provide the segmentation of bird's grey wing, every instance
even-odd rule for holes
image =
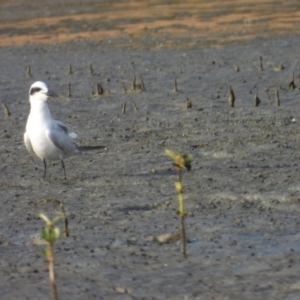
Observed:
[[[26,131],[24,134],[24,143],[28,151],[29,152],[33,154],[34,154],[33,148],[32,147],[31,142],[27,133]]]
[[[46,135],[49,140],[60,150],[66,155],[80,152],[76,145],[68,134],[65,129],[60,126],[59,125],[56,129],[48,130],[46,131]]]
[[[77,134],[73,132],[70,131],[69,127],[64,124],[63,122],[56,120],[55,121],[55,127],[61,129],[72,138],[75,138],[73,139],[77,138]]]
[[[68,126],[66,126],[63,122],[56,120],[54,120],[53,124],[56,129],[57,125],[59,127],[64,131],[67,133],[69,132],[69,130]]]

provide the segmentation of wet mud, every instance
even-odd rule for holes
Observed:
[[[300,286],[299,271],[300,212],[299,157],[300,140],[299,117],[299,36],[295,33],[279,34],[266,37],[258,37],[224,45],[200,47],[182,43],[180,48],[176,43],[185,38],[169,37],[169,46],[158,49],[152,39],[146,37],[134,39],[130,47],[126,37],[103,40],[83,39],[51,44],[44,41],[30,45],[9,43],[1,48],[0,101],[9,109],[1,111],[0,154],[0,182],[1,186],[0,235],[0,299],[47,299],[50,295],[46,262],[42,252],[45,247],[40,238],[43,222],[38,216],[41,211],[52,218],[61,212],[59,204],[62,199],[69,220],[70,238],[61,237],[55,246],[55,252],[58,293],[61,299],[298,299]],[[47,178],[43,180],[43,162],[27,153],[22,140],[27,116],[29,111],[28,92],[30,85],[37,80],[45,81],[60,98],[48,100],[53,117],[66,122],[79,136],[78,145],[107,145],[108,149],[71,157],[65,160],[67,181],[59,162],[49,163]],[[157,236],[178,231],[177,196],[174,187],[176,175],[171,162],[164,152],[165,148],[192,154],[194,158],[192,170],[184,172],[187,246],[187,259],[181,258],[179,242],[159,244],[154,240]],[[234,108],[228,105],[230,85],[235,95]],[[24,8],[26,15],[31,15],[34,2],[28,1]],[[96,94],[96,87],[100,83],[104,93]],[[279,5],[275,0],[264,5]],[[69,65],[72,65],[72,74],[68,74]],[[137,84],[133,90],[134,76]],[[191,103],[187,109],[187,97]],[[142,77],[145,87],[142,91]],[[68,97],[69,82],[71,91]]]

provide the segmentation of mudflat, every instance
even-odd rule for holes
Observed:
[[[42,251],[45,247],[40,237],[44,223],[38,216],[41,211],[51,217],[61,214],[60,201],[64,203],[69,222],[70,238],[59,238],[55,246],[55,264],[59,299],[298,299],[300,295],[300,220],[299,150],[300,146],[299,113],[299,34],[274,28],[269,34],[232,40],[228,37],[218,44],[218,33],[213,43],[208,39],[203,43],[199,32],[187,40],[186,35],[154,36],[144,35],[128,37],[121,36],[51,40],[54,29],[47,23],[42,32],[52,41],[31,39],[33,30],[18,32],[23,27],[11,28],[11,39],[28,37],[28,43],[11,41],[1,45],[0,100],[8,109],[1,112],[0,159],[1,208],[0,213],[0,299],[47,299],[50,295],[47,266]],[[53,117],[64,122],[79,135],[78,145],[106,145],[108,150],[85,153],[65,160],[67,181],[59,162],[49,163],[47,178],[43,179],[43,162],[28,154],[23,143],[23,134],[29,109],[28,92],[30,85],[37,80],[45,81],[60,97],[48,100]],[[177,196],[174,187],[176,175],[171,162],[164,152],[165,148],[193,155],[192,170],[184,172],[187,245],[187,259],[181,258],[179,242],[158,244],[154,237],[178,231]],[[28,22],[32,16],[50,14],[49,19],[72,13],[72,2],[59,11],[49,4],[48,10],[38,9],[33,0],[21,4],[6,4],[0,1],[1,14],[7,18],[5,22]],[[235,107],[228,107],[230,85],[235,95]],[[72,14],[86,13],[75,0]],[[86,28],[84,19],[67,29]],[[19,19],[15,20],[10,9],[19,7]],[[265,1],[272,7],[279,5],[276,1]],[[9,39],[2,18],[3,34]],[[96,89],[97,83],[103,89],[98,96]],[[259,106],[253,106],[258,97],[260,101]],[[127,16],[128,22],[134,28],[132,20]],[[182,18],[190,16],[180,11]],[[137,83],[133,89],[134,76]],[[187,98],[191,104],[187,109]]]

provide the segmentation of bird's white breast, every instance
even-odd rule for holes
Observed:
[[[57,160],[61,159],[62,154],[60,150],[49,140],[46,134],[47,130],[51,130],[51,122],[52,118],[47,103],[40,103],[36,105],[32,105],[30,113],[28,119],[26,127],[26,131],[34,152],[41,159],[46,158],[50,160]]]

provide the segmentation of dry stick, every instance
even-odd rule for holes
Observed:
[[[122,86],[124,91],[124,95],[127,91],[127,90],[125,85],[122,81]]]
[[[174,82],[174,87],[173,92],[178,92],[177,83],[176,78]]]
[[[140,90],[145,91],[145,87],[144,82],[142,76],[140,76],[140,80],[141,84],[140,82],[141,88],[142,89]]]
[[[265,92],[270,105],[271,105],[271,100],[270,96],[268,92],[269,92],[269,89],[266,89]]]
[[[262,102],[261,101],[257,94],[256,94],[254,98],[254,105],[255,107],[260,106],[258,105]]]
[[[292,79],[293,80],[289,83],[288,88],[292,90],[294,90],[296,86],[295,87],[294,77],[294,73],[293,71]]]
[[[259,58],[259,66],[258,70],[261,71],[265,70],[263,68],[263,60],[261,55]]]
[[[126,112],[126,101],[125,101],[122,107],[122,114],[125,114]]]
[[[94,75],[94,73],[93,68],[91,63],[89,66],[91,76],[92,75]]]
[[[70,63],[68,67],[67,75],[69,75],[73,74],[72,67],[72,66]]]
[[[64,206],[64,204],[62,200],[60,204],[62,212],[64,219],[64,237],[69,237],[68,221],[65,211]]]
[[[31,66],[29,65],[27,69],[26,77],[27,76],[28,77],[32,77],[33,75],[31,71]]]
[[[228,103],[230,107],[235,107],[235,95],[233,91],[231,86],[230,85],[229,94]]]
[[[190,101],[188,97],[186,100],[186,108],[188,109],[192,108],[192,104],[191,99]]]
[[[133,79],[132,86],[132,90],[136,90],[136,78],[135,74]]]
[[[104,94],[104,90],[99,82],[98,84],[97,82],[96,89],[96,95],[99,96]]]
[[[278,91],[277,88],[275,93],[276,97],[276,102],[277,106],[280,106],[280,100]]]
[[[72,96],[71,93],[71,84],[69,81],[68,86],[68,90],[67,97],[71,97]]]
[[[137,113],[138,111],[137,107],[134,101],[133,100],[131,101],[135,112]]]
[[[2,103],[2,107],[5,115],[7,117],[11,116],[11,114],[8,108],[5,103]]]

